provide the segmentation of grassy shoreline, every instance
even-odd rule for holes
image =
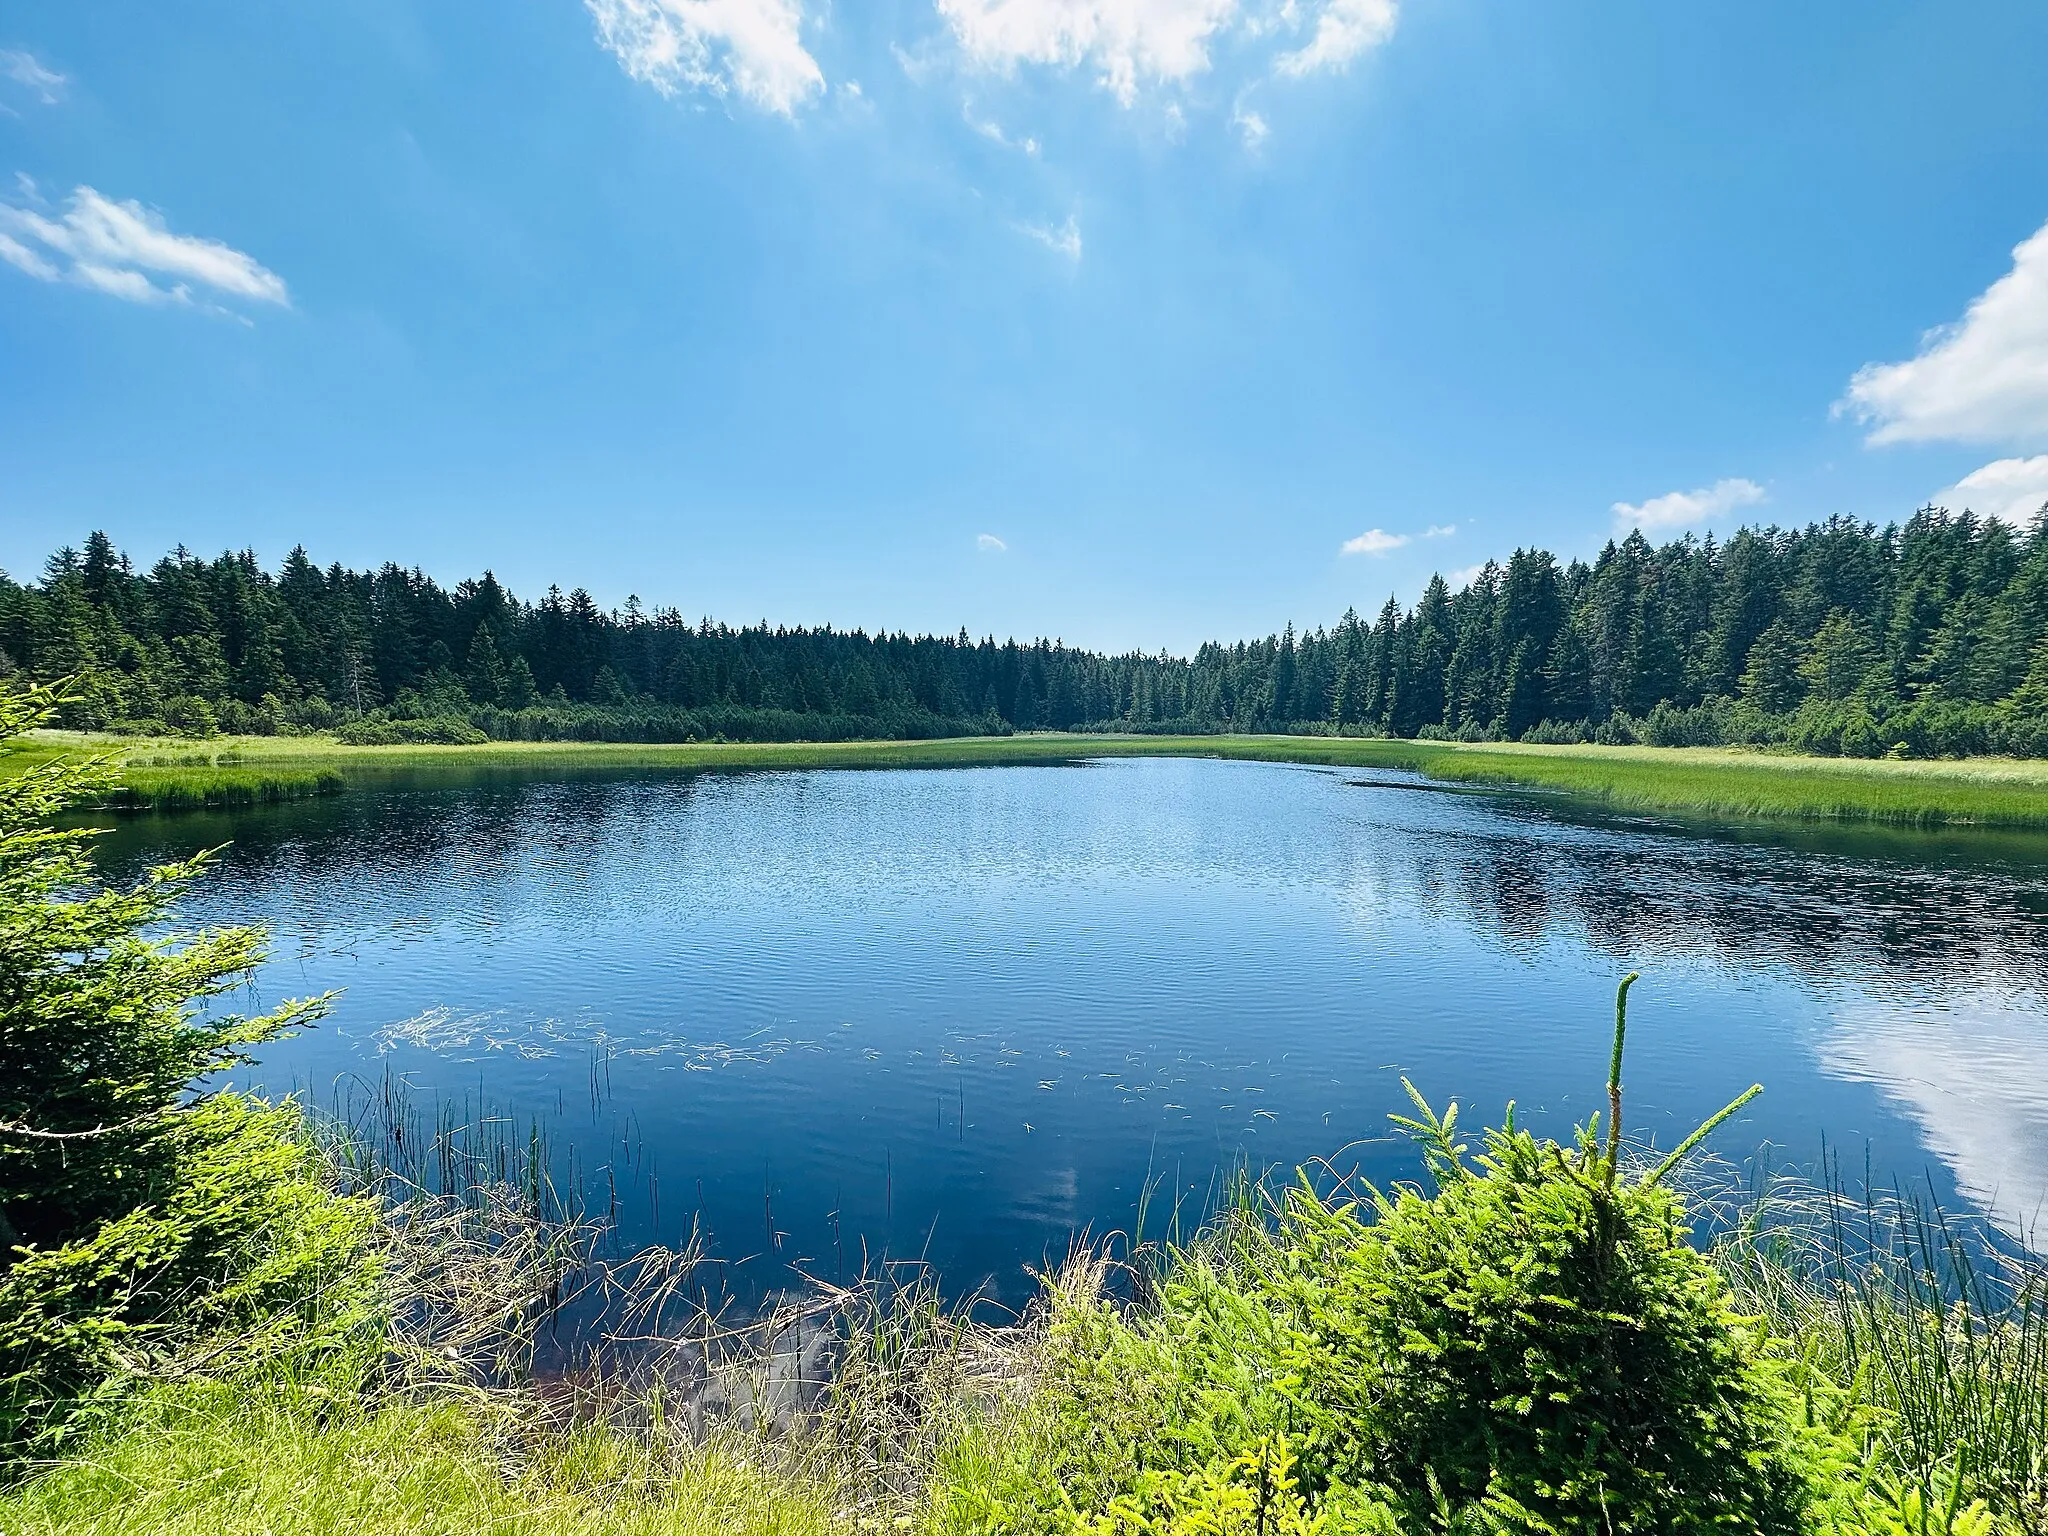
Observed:
[[[474,746],[344,746],[327,737],[245,737],[206,742],[141,740],[49,731],[27,740],[0,761],[2,774],[62,755],[110,753],[124,762],[124,790],[118,809],[159,809],[263,803],[339,792],[349,785],[436,775],[650,770],[682,772],[959,767],[1067,763],[1112,756],[1189,756],[1412,771],[1442,783],[1551,792],[1621,810],[1729,820],[1843,821],[1915,826],[2048,827],[2048,761],[1991,758],[1909,761],[1801,757],[1728,749],[1477,744],[1298,736],[1143,736],[1041,734],[914,741],[650,744],[497,742]]]

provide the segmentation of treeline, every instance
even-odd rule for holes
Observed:
[[[1455,592],[1438,576],[1411,609],[1390,599],[1372,620],[1349,612],[1332,628],[1201,647],[1194,656],[1098,654],[1057,643],[690,622],[675,608],[601,610],[584,590],[523,601],[488,574],[447,589],[418,570],[319,568],[298,548],[272,574],[247,552],[202,560],[180,548],[140,571],[101,534],[51,557],[37,582],[0,578],[0,675],[75,679],[64,722],[76,727],[193,734],[337,729],[352,740],[569,739],[665,740],[914,737],[1021,730],[1271,731],[1664,744],[1776,743],[1833,754],[2048,753],[2048,533],[1930,508],[1884,529],[1840,517],[1799,530],[1743,529],[1724,542],[1689,536],[1655,548],[1636,532],[1587,563],[1520,549]]]

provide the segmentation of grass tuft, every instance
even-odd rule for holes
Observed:
[[[348,785],[342,773],[330,768],[287,768],[220,766],[124,769],[120,786],[109,799],[110,807],[126,811],[172,811],[233,808],[278,803],[341,793]]]

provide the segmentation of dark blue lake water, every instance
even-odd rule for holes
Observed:
[[[1592,816],[1528,796],[1444,791],[1397,775],[1182,758],[964,770],[497,778],[401,783],[285,808],[128,821],[105,848],[119,869],[232,839],[187,919],[267,922],[276,939],[260,998],[345,988],[327,1024],[265,1050],[252,1078],[330,1104],[403,1080],[416,1098],[539,1121],[563,1179],[619,1211],[629,1237],[673,1241],[700,1220],[738,1291],[781,1280],[795,1261],[830,1280],[882,1255],[930,1259],[955,1290],[985,1281],[1012,1300],[1080,1232],[1130,1231],[1150,1180],[1149,1231],[1199,1209],[1221,1175],[1324,1157],[1382,1180],[1414,1172],[1410,1148],[1386,1135],[1401,1076],[1490,1120],[1505,1102],[1556,1134],[1601,1105],[1615,980],[1636,967],[1627,1077],[1629,1130],[1667,1146],[1754,1080],[1768,1091],[1718,1138],[1723,1153],[1810,1163],[1823,1148],[2026,1222],[2048,1201],[2048,838],[1716,829]]]

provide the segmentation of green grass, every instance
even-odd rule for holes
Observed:
[[[798,1468],[766,1464],[755,1447],[657,1445],[599,1424],[567,1429],[522,1427],[486,1401],[449,1396],[371,1404],[294,1383],[255,1390],[207,1383],[163,1390],[140,1406],[126,1432],[0,1498],[0,1530],[12,1536],[206,1536],[259,1532],[272,1536],[355,1536],[362,1532],[434,1536],[828,1536],[834,1504],[827,1487]]]
[[[1834,1184],[1814,1185],[1796,1178],[1775,1181],[1714,1244],[1713,1255],[1743,1306],[1837,1380],[1862,1382],[1864,1395],[1888,1417],[1891,1461],[1930,1474],[1964,1468],[1972,1481],[2033,1530],[2048,1529],[2048,1262],[1986,1235],[1980,1222],[1951,1216],[1929,1201],[1896,1191],[1882,1198],[1854,1199]]]
[[[1144,736],[1039,734],[923,741],[649,744],[507,742],[476,746],[344,747],[326,737],[226,739],[207,743],[135,740],[49,732],[24,741],[0,762],[0,773],[68,752],[112,752],[125,758],[131,806],[160,809],[245,804],[334,792],[348,784],[435,777],[641,771],[703,772],[845,768],[933,768],[1069,762],[1111,756],[1195,756],[1414,771],[1441,783],[1542,790],[1621,810],[1725,820],[1847,821],[1912,826],[2048,827],[2048,761],[1993,759],[1906,761],[1815,758],[1726,749],[1481,744],[1296,736]]]
[[[1999,759],[1924,761],[1861,760],[1771,755],[1733,750],[1495,745],[1460,748],[1432,758],[1423,769],[1433,779],[1466,783],[1526,786],[1592,799],[1619,809],[1730,819],[1789,819],[1855,821],[1924,826],[1956,824],[2009,827],[2048,827],[2048,762]]]
[[[111,803],[118,809],[167,811],[225,808],[275,803],[343,792],[347,785],[343,774],[331,768],[303,769],[228,766],[202,769],[128,769]]]

